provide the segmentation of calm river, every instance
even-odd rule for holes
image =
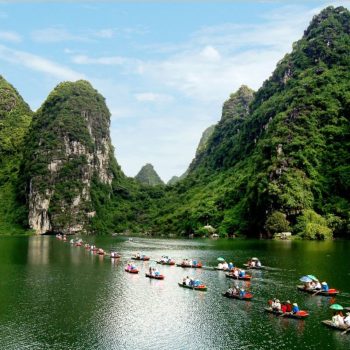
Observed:
[[[135,238],[133,243],[123,238],[93,238],[97,245],[107,250],[114,245],[123,255],[121,260],[114,262],[109,258],[94,255],[83,248],[75,247],[51,237],[32,237],[26,238],[0,237],[0,349],[135,349],[177,349],[181,350],[208,349],[350,349],[350,335],[326,328],[320,321],[331,317],[330,304],[335,301],[330,298],[309,295],[295,290],[299,277],[306,274],[314,274],[342,292],[335,300],[343,306],[350,306],[350,242],[289,242],[229,240],[179,240]],[[124,265],[134,252],[143,252],[155,260],[166,254],[178,260],[188,257],[202,260],[204,265],[213,266],[217,264],[216,259],[221,256],[241,267],[248,257],[257,256],[269,269],[265,271],[255,271],[251,282],[244,285],[254,293],[255,298],[250,302],[223,298],[221,293],[227,289],[231,281],[221,271],[184,269],[178,267],[157,265],[165,277],[165,281],[149,280],[143,274],[153,262],[137,263],[141,270],[137,276],[124,272]],[[268,299],[275,296],[282,300],[289,299],[310,312],[310,317],[302,321],[277,317],[264,313],[263,309]],[[199,278],[207,284],[208,292],[198,292],[181,288],[177,284],[185,274]]]

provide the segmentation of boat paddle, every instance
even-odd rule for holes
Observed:
[[[350,326],[348,326],[348,328],[344,331],[340,334],[343,335],[350,331]]]
[[[321,292],[322,290],[321,289],[312,294],[312,296],[314,296]]]

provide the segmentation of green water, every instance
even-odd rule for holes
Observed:
[[[345,306],[350,306],[350,265],[349,260],[350,242],[292,242],[217,240],[172,240],[135,238],[134,243],[120,238],[96,238],[94,242],[106,249],[115,246],[124,255],[120,261],[114,262],[108,258],[94,255],[83,248],[75,247],[51,237],[30,237],[24,238],[0,237],[0,349],[187,349],[350,349],[350,336],[324,327],[320,321],[331,317],[329,306],[334,300],[325,297],[308,295],[297,291],[295,287],[301,274],[314,274],[343,292],[335,301]],[[127,260],[133,252],[142,251],[155,259],[166,253],[178,260],[187,257],[200,258],[205,265],[215,265],[218,255],[232,260],[240,267],[250,256],[258,256],[269,269],[265,271],[254,271],[252,281],[243,285],[250,288],[255,297],[252,302],[226,299],[220,295],[231,282],[222,271],[183,269],[172,266],[158,266],[165,277],[165,281],[149,280],[143,276],[150,263],[138,263],[141,270],[139,275],[126,274],[123,269]],[[281,318],[262,312],[267,300],[274,297],[296,301],[302,309],[310,310],[310,318],[303,321]],[[177,287],[177,283],[185,274],[199,278],[207,284],[208,292],[197,292]]]

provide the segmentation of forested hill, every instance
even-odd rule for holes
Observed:
[[[238,116],[225,118],[226,111],[224,106],[222,119],[216,127],[204,153],[192,164],[190,174],[174,188],[169,211],[163,208],[161,217],[156,224],[168,231],[189,232],[198,231],[209,222],[223,234],[244,233],[249,235],[272,234],[279,231],[292,231],[310,238],[327,238],[333,233],[337,235],[349,234],[350,222],[350,122],[350,12],[342,7],[329,7],[314,17],[301,40],[293,44],[293,50],[280,61],[272,75],[254,95],[248,88],[242,88],[230,98],[242,96],[228,113]]]
[[[11,85],[0,75],[0,232],[5,232],[9,233],[22,231],[26,221],[26,213],[25,204],[17,198],[18,190],[18,176],[23,154],[23,150],[25,146],[24,141],[28,128],[31,122],[32,113],[29,107],[24,101],[15,88]]]
[[[170,186],[148,186],[163,183],[151,165],[146,166],[147,185],[125,176],[114,157],[109,133],[110,115],[103,97],[86,81],[60,83],[32,118],[32,112],[13,87],[0,77],[0,151],[1,155],[0,184],[0,232],[10,231],[15,227],[32,227],[39,233],[60,231],[70,233],[84,231],[97,234],[126,231],[159,234],[206,234],[206,227],[212,227],[222,235],[270,236],[280,231],[290,231],[304,238],[321,239],[341,236],[350,238],[350,12],[342,7],[328,7],[312,19],[302,38],[294,44],[291,52],[283,57],[272,74],[255,93],[244,85],[224,103],[220,121],[207,136],[183,178]]]
[[[152,164],[147,163],[147,164],[143,166],[135,177],[135,180],[144,185],[153,186],[160,185],[164,185],[164,183],[159,176],[155,170]]]

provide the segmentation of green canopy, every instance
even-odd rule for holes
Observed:
[[[339,304],[334,304],[330,306],[330,309],[335,310],[343,310],[343,307]]]
[[[222,262],[226,261],[225,260],[224,258],[220,257],[219,258],[218,256],[217,261]]]

